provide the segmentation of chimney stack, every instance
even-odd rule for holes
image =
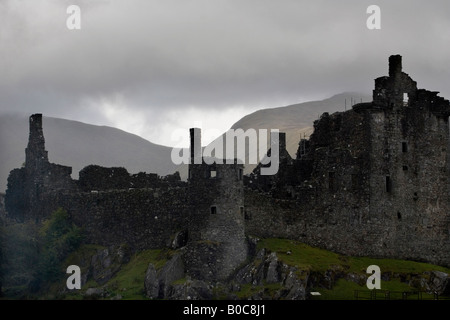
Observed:
[[[402,71],[402,56],[400,55],[393,55],[389,57],[389,77],[393,77],[394,78],[400,76]]]
[[[199,128],[191,128],[190,131],[190,164],[202,164],[202,156],[201,137],[201,129]]]
[[[29,119],[29,139],[27,147],[25,151],[26,153],[26,166],[30,168],[35,168],[43,164],[48,162],[48,154],[45,148],[45,142],[42,125],[42,114],[32,114]]]

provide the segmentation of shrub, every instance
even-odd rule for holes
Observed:
[[[71,222],[68,213],[61,208],[52,213],[50,219],[44,222],[42,227],[39,232],[41,241],[41,253],[39,257],[39,262],[35,278],[36,281],[31,289],[34,291],[39,289],[43,285],[58,280],[63,274],[61,266],[62,261],[73,251],[78,248],[82,240],[81,230]]]

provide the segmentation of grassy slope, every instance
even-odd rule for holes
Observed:
[[[393,259],[380,259],[365,257],[352,257],[340,255],[329,251],[312,247],[295,241],[284,239],[264,239],[258,243],[258,248],[265,248],[273,252],[277,252],[279,259],[290,266],[295,266],[302,270],[321,272],[331,269],[345,270],[345,273],[351,273],[363,275],[366,277],[371,276],[365,272],[368,266],[373,265],[379,266],[382,274],[387,273],[393,275],[389,281],[381,281],[381,290],[400,291],[413,291],[414,289],[394,275],[401,275],[407,278],[414,274],[421,274],[427,271],[439,271],[450,273],[450,269],[430,264],[418,262]],[[314,288],[321,293],[320,299],[354,299],[354,290],[368,290],[365,284],[360,285],[354,282],[343,279],[339,279],[334,287],[329,290],[322,288]]]
[[[350,273],[364,275],[365,279],[369,276],[366,272],[368,265],[378,265],[383,273],[388,273],[392,275],[388,281],[381,281],[381,289],[395,291],[411,291],[415,289],[400,281],[399,274],[406,278],[412,274],[421,274],[426,271],[435,270],[450,273],[450,269],[425,263],[391,259],[379,259],[364,257],[350,257],[341,255],[325,250],[309,246],[299,242],[285,239],[262,239],[258,244],[259,249],[265,248],[272,252],[276,252],[279,259],[290,266],[296,266],[299,271],[306,270],[312,272],[323,273],[328,270],[338,270]],[[131,300],[146,299],[144,292],[144,278],[149,263],[153,263],[157,269],[161,268],[170,256],[171,252],[166,250],[145,250],[134,255],[131,259],[106,285],[110,298],[119,295],[124,299]],[[312,289],[321,293],[320,299],[354,299],[354,290],[367,290],[366,285],[357,283],[340,278],[332,289],[326,289],[319,287]],[[98,248],[94,246],[83,246],[69,257],[65,263],[75,264]],[[262,286],[243,285],[241,289],[237,294],[240,298],[246,298],[262,289]],[[91,287],[101,287],[91,279],[80,291],[67,295],[65,299],[81,299],[84,292]],[[281,284],[271,284],[263,286],[267,291],[274,292],[281,288]]]
[[[167,260],[168,253],[163,250],[144,250],[134,255],[127,264],[123,266],[119,272],[106,284],[109,296],[113,297],[119,295],[125,300],[139,300],[146,299],[144,291],[144,280],[146,271],[149,263],[153,263],[157,270],[163,266]],[[96,246],[87,245],[82,247],[71,255],[66,261],[66,264],[74,264],[87,255],[93,254],[92,250],[97,249]],[[68,299],[82,299],[84,294],[88,288],[101,287],[93,280],[89,280],[81,289],[80,291],[75,291],[65,297]],[[83,274],[83,267],[81,271]]]

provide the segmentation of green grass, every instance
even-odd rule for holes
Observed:
[[[372,265],[378,265],[382,272],[409,273],[422,273],[426,271],[440,271],[450,273],[450,269],[448,268],[426,263],[412,261],[393,259],[380,259],[364,257],[346,257],[349,261],[350,267],[350,272],[366,272],[367,266]]]
[[[323,249],[312,247],[294,240],[272,238],[270,239],[262,239],[258,244],[258,249],[265,248],[276,253],[280,260],[291,266],[296,266],[301,269],[320,272],[325,271],[335,266],[340,266],[350,273],[366,273],[367,266],[374,265],[378,265],[382,273],[386,272],[399,273],[422,273],[426,271],[440,271],[450,273],[450,268],[447,268],[426,263],[412,261],[393,259],[382,259],[363,257],[352,257],[341,255]],[[288,254],[289,250],[292,253]]]
[[[167,261],[167,254],[161,250],[145,250],[134,255],[128,264],[125,265],[106,285],[111,288],[113,294],[120,294],[124,300],[140,300],[145,299],[144,286],[145,273],[148,267],[149,263],[154,263],[156,270],[162,268]]]
[[[285,239],[272,238],[270,239],[263,239],[257,243],[258,249],[266,248],[272,252],[276,252],[279,259],[288,265],[297,267],[302,270],[319,271],[326,271],[333,265],[343,265],[339,255],[329,251],[317,248],[315,248],[299,242]]]
[[[74,291],[65,295],[63,299],[70,299],[72,300],[83,299],[83,295],[88,288],[104,287],[108,293],[107,299],[111,298],[117,295],[121,295],[123,300],[139,300],[146,299],[144,291],[144,284],[145,274],[148,267],[149,263],[153,263],[158,270],[163,267],[172,253],[171,251],[163,250],[144,250],[133,255],[128,263],[122,266],[121,270],[110,280],[103,286],[99,285],[95,280],[91,279],[82,287],[80,291]],[[105,247],[94,245],[83,245],[66,259],[65,265],[72,265],[70,264],[80,265],[81,272],[88,272],[84,269],[90,264],[88,262],[95,253]]]
[[[272,238],[270,239],[261,239],[257,246],[260,249],[265,248],[272,252],[276,252],[279,259],[286,264],[290,266],[294,266],[298,268],[297,276],[302,277],[302,271],[306,271],[323,273],[328,270],[338,270],[347,273],[352,273],[369,276],[366,272],[368,266],[373,265],[379,266],[382,274],[390,273],[390,281],[385,281],[381,280],[381,291],[378,292],[378,297],[383,296],[384,289],[394,292],[409,292],[418,290],[399,280],[400,273],[405,279],[409,279],[413,276],[422,274],[427,271],[441,271],[446,273],[450,273],[450,268],[447,268],[426,263],[394,259],[382,259],[363,257],[351,257],[338,254],[329,251],[313,247],[293,240]],[[321,293],[321,296],[315,296],[314,299],[335,300],[343,299],[348,300],[354,299],[355,290],[363,290],[367,292],[365,295],[369,295],[369,290],[365,284],[358,284],[354,282],[343,279],[339,279],[332,289],[314,288],[310,291],[317,291]],[[391,293],[391,299],[401,299],[401,293]],[[423,293],[422,299],[431,299],[432,295]],[[244,288],[242,294],[252,293],[250,288]],[[408,299],[417,299],[417,295],[408,297]]]
[[[251,284],[245,284],[241,286],[240,291],[236,292],[237,297],[240,299],[245,299],[262,290],[264,288],[261,286],[255,286]]]

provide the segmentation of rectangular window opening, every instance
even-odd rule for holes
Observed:
[[[210,213],[213,214],[217,214],[217,207],[215,206],[211,206],[210,209]]]
[[[407,153],[408,151],[408,146],[407,142],[402,142],[402,151],[403,153]]]
[[[403,105],[406,106],[408,105],[409,101],[409,97],[408,93],[403,93]]]
[[[329,184],[329,190],[334,191],[335,189],[335,183],[336,185],[335,178],[335,172],[329,172],[328,176],[329,180],[328,182]]]
[[[357,174],[352,174],[351,177],[352,189],[355,191],[359,189],[359,175]]]
[[[390,176],[386,176],[385,185],[386,183],[386,191],[387,193],[391,193],[392,191],[392,182]]]
[[[210,173],[210,177],[212,178],[216,178],[217,174],[217,171],[215,170],[211,170]]]
[[[238,172],[238,179],[240,182],[243,178],[243,169],[239,169]]]

